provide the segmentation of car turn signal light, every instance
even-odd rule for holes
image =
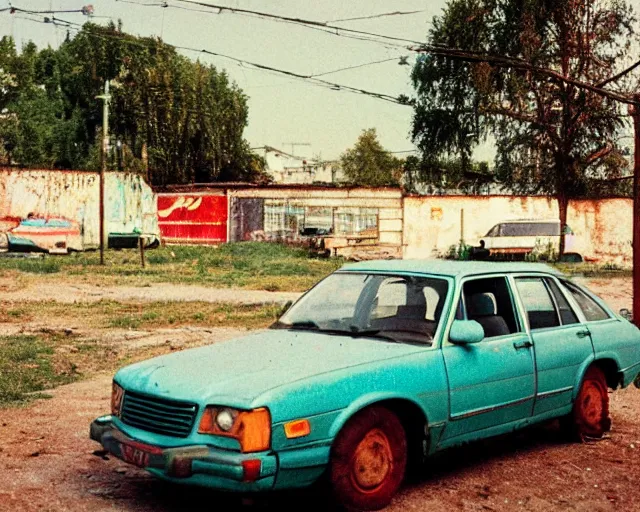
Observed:
[[[116,417],[119,417],[121,412],[122,403],[124,395],[124,391],[122,387],[118,385],[114,380],[112,384],[111,407],[111,414]]]
[[[198,430],[199,434],[207,434],[234,438],[238,440],[243,453],[264,451],[270,449],[271,433],[271,420],[269,411],[265,408],[260,408],[249,411],[240,411],[214,406],[207,406],[202,416]],[[230,415],[234,418],[230,428],[223,430],[220,425],[226,426]],[[224,422],[217,419],[220,414],[224,415]]]
[[[284,425],[285,434],[288,439],[293,439],[303,437],[309,435],[311,430],[309,421],[305,419],[289,422]]]

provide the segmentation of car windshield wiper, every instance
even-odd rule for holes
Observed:
[[[371,337],[390,341],[398,343],[398,340],[391,336],[382,333],[381,329],[362,329],[356,326],[350,326],[350,331],[344,331],[345,333],[350,335],[353,337]]]
[[[319,326],[314,322],[309,320],[307,321],[302,321],[294,322],[290,324],[279,322],[275,324],[276,328],[289,329],[312,330],[320,330]]]

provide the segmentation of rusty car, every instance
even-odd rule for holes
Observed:
[[[429,461],[435,452],[559,417],[563,432],[575,440],[602,437],[611,427],[608,390],[628,386],[640,375],[640,330],[622,315],[612,311],[600,298],[549,266],[540,263],[443,261],[439,260],[383,260],[348,264],[328,276],[299,298],[270,328],[231,340],[160,356],[119,369],[112,380],[111,412],[92,421],[89,436],[115,456],[168,481],[245,493],[327,484],[337,502],[352,510],[377,510],[388,505],[410,469]]]

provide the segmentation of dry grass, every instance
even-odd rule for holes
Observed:
[[[55,319],[57,323],[86,328],[104,329],[109,328],[128,328],[133,329],[177,327],[185,326],[220,327],[244,327],[252,329],[264,327],[275,321],[282,307],[276,304],[247,305],[224,303],[192,302],[154,302],[144,303],[104,300],[92,303],[84,303],[64,304],[53,301],[33,302],[26,306],[18,306],[0,302],[0,322],[22,324],[43,319]]]
[[[125,285],[141,286],[152,283],[199,284],[215,287],[232,287],[273,291],[304,291],[344,263],[341,258],[323,259],[311,258],[306,250],[268,243],[244,242],[211,247],[169,246],[147,251],[146,268],[141,268],[138,250],[105,251],[105,266],[99,265],[99,254],[95,252],[77,253],[61,256],[47,256],[43,258],[0,258],[0,274],[26,282],[35,281],[57,282],[62,278],[66,283],[77,282],[106,286]]]

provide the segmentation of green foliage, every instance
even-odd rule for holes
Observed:
[[[0,120],[0,156],[7,162],[32,167],[99,169],[101,160],[102,102],[95,98],[102,92],[106,79],[111,83],[110,120],[110,150],[107,160],[109,168],[148,173],[152,184],[159,185],[227,180],[254,181],[266,179],[264,160],[252,153],[242,135],[248,119],[247,97],[226,74],[212,66],[189,60],[158,39],[137,37],[122,32],[121,27],[113,25],[103,26],[87,23],[75,37],[67,39],[56,51],[50,48],[39,50],[30,42],[18,53],[11,38],[4,36],[0,42],[0,108],[4,114]]]
[[[475,147],[490,135],[496,138],[497,153],[495,169],[498,180],[517,193],[542,193],[559,198],[561,220],[565,223],[568,198],[598,193],[600,188],[596,179],[611,177],[624,173],[625,162],[619,136],[628,125],[625,106],[543,74],[526,70],[425,54],[420,57],[413,70],[412,79],[418,96],[414,108],[413,137],[428,162],[455,157],[466,167]],[[625,66],[625,59],[634,44],[636,19],[627,1],[597,2],[593,0],[558,1],[538,0],[450,0],[442,16],[435,18],[428,39],[430,44],[525,60],[531,65],[552,70],[566,77],[594,84],[606,79]],[[625,92],[633,91],[632,80],[619,80],[615,88]]]
[[[556,248],[553,243],[549,242],[545,244],[541,242],[537,239],[531,252],[525,255],[525,261],[534,262],[552,262],[557,261],[559,256]]]
[[[73,375],[64,375],[57,373],[52,362],[53,348],[41,338],[26,335],[0,337],[0,408],[12,402],[21,402],[26,400],[29,394],[47,389],[54,386],[68,382],[73,379]]]
[[[23,258],[19,257],[15,258],[4,257],[0,259],[0,268],[7,269],[13,269],[28,273],[43,274],[50,274],[59,272],[61,267],[60,260],[55,257],[33,258]]]
[[[447,252],[444,256],[445,259],[456,260],[462,260],[466,261],[471,259],[471,251],[472,247],[464,242],[464,240],[460,240],[459,244],[450,246]]]
[[[401,161],[384,149],[378,140],[375,128],[363,130],[354,147],[341,154],[341,165],[346,177],[349,182],[356,185],[377,187],[386,186],[399,186],[402,167]]]

